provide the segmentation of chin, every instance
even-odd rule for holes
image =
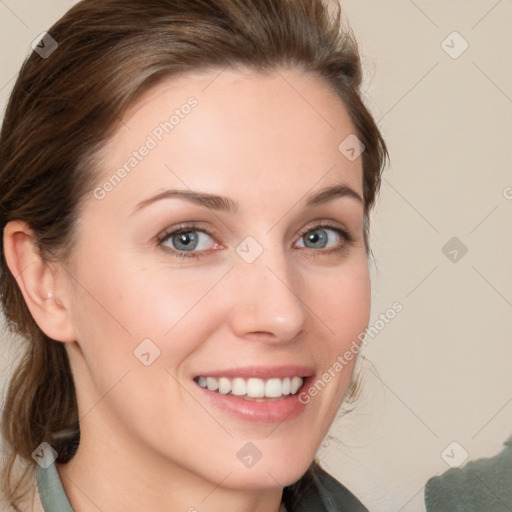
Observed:
[[[237,467],[225,481],[225,487],[242,490],[261,490],[273,488],[282,488],[291,485],[300,479],[308,469],[313,459],[296,458],[273,460],[264,463],[262,458],[252,467],[243,467],[242,463],[239,468]]]

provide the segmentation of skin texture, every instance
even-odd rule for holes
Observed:
[[[244,70],[214,70],[164,81],[145,93],[126,114],[116,132],[101,151],[97,183],[100,188],[171,114],[193,96],[198,102],[136,167],[99,199],[91,192],[79,213],[75,245],[70,260],[55,264],[44,263],[32,249],[30,231],[20,222],[10,222],[5,231],[6,255],[35,320],[50,337],[66,344],[76,384],[82,437],[76,457],[57,469],[75,511],[196,510],[200,512],[278,511],[283,487],[297,481],[307,469],[336,414],[349,385],[355,359],[332,379],[299,416],[276,425],[241,420],[207,403],[193,377],[204,372],[248,365],[300,364],[313,366],[318,378],[367,326],[370,312],[370,283],[363,237],[363,203],[349,196],[337,197],[321,205],[305,208],[306,196],[332,184],[345,184],[362,196],[362,158],[350,162],[337,147],[354,129],[340,99],[321,79],[296,69],[281,70],[265,74]],[[132,213],[138,203],[169,188],[190,189],[228,197],[238,203],[238,212],[217,211],[177,198],[158,201]],[[212,235],[201,235],[196,254],[202,251],[203,258],[179,258],[171,252],[177,237],[159,245],[158,236],[176,226],[193,221]],[[322,220],[349,231],[354,241],[347,241],[328,227],[326,247],[309,245],[300,231],[315,228]],[[143,339],[150,339],[160,350],[159,357],[146,367],[133,354]],[[253,263],[247,263],[236,251],[237,246],[250,235],[264,251]],[[235,454],[250,440],[263,455],[257,464],[247,469]]]

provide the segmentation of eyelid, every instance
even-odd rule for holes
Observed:
[[[321,228],[327,228],[336,231],[340,232],[345,238],[347,243],[354,241],[354,238],[350,230],[344,226],[340,225],[337,221],[325,220],[320,220],[316,221],[313,221],[300,231],[299,232],[298,237],[300,238],[310,231]]]
[[[171,234],[175,234],[181,232],[185,232],[195,230],[203,232],[213,237],[214,236],[218,237],[221,235],[217,229],[210,225],[201,221],[189,221],[174,225],[165,229],[156,237],[160,243],[161,242],[165,241]]]

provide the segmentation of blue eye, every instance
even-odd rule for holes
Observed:
[[[212,240],[211,236],[206,232],[192,227],[187,228],[182,228],[172,231],[159,240],[161,245],[168,247],[174,251],[182,253],[179,256],[199,256],[195,254],[184,254],[181,252],[187,252],[192,253],[195,251],[205,251],[211,243],[208,239]]]
[[[174,256],[178,258],[198,258],[210,255],[211,251],[220,249],[221,247],[206,229],[201,229],[193,225],[178,225],[158,237],[158,243]],[[348,231],[328,224],[322,224],[302,231],[299,235],[299,240],[296,246],[302,249],[309,249],[313,255],[327,255],[347,250],[347,245],[354,240]]]
[[[300,241],[304,241],[302,247],[313,249],[329,249],[338,245],[342,241],[342,249],[345,241],[352,241],[348,233],[342,229],[326,225],[327,226],[320,225],[322,226],[317,226],[302,233]]]

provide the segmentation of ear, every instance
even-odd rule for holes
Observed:
[[[62,275],[64,271],[59,264],[48,262],[44,260],[36,243],[35,235],[26,222],[17,220],[8,222],[4,229],[3,241],[5,257],[7,265],[17,282],[31,315],[42,331],[49,337],[57,341],[67,342],[76,341],[76,335],[71,319],[69,308],[64,305],[69,304],[67,287],[62,286],[67,276]]]

